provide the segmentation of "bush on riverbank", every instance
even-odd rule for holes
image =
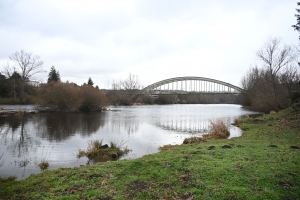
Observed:
[[[183,144],[190,144],[197,143],[206,142],[206,139],[205,141],[202,137],[198,137],[194,136],[192,137],[186,138],[184,139]]]
[[[203,135],[204,138],[224,139],[228,138],[230,136],[230,132],[227,125],[226,124],[223,119],[217,119],[215,122],[211,122],[211,126],[208,134]]]
[[[241,123],[242,119],[240,118],[235,118],[234,121],[234,125],[237,126]]]
[[[40,94],[41,100],[39,103],[40,106],[54,111],[65,111],[69,112],[76,111],[93,111],[100,110],[102,106],[107,105],[107,99],[104,93],[90,85],[77,86],[77,85],[73,83],[51,82],[52,83],[45,84],[40,87]]]
[[[82,101],[79,108],[80,111],[96,111],[100,109],[101,109],[101,107],[108,105],[108,99],[107,99],[105,94],[98,89],[93,87],[92,85],[86,84],[80,87],[80,96],[82,97]]]
[[[49,162],[47,161],[42,161],[42,162],[38,164],[39,168],[43,171],[47,169],[49,166]]]

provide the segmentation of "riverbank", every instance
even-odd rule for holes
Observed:
[[[10,104],[2,104],[4,105],[0,105],[0,115],[12,114],[27,113],[35,114],[40,113],[71,113],[71,111],[68,112],[60,111],[53,110],[40,107],[38,105],[30,104],[26,105],[14,104],[16,105]],[[105,111],[108,109],[105,107],[101,108],[97,109],[99,110],[95,110],[92,112],[98,112]],[[73,111],[73,113],[82,113],[85,111]]]
[[[97,165],[74,168],[63,168],[38,174],[21,181],[1,180],[0,189],[0,199],[108,199],[242,199],[297,199],[300,195],[300,120],[300,112],[291,108],[275,114],[254,118],[243,119],[239,126],[245,131],[242,137],[222,140],[210,140],[197,144],[172,146],[159,153],[145,156],[139,159],[102,163]]]
[[[0,115],[12,114],[21,113],[37,113],[38,111],[37,107],[34,105],[11,105],[5,104],[7,105],[0,105]]]

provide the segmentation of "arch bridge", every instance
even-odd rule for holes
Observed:
[[[246,93],[243,89],[232,84],[213,79],[202,77],[186,76],[188,77],[179,77],[167,79],[154,83],[146,87],[141,90],[140,94],[149,95],[175,94],[195,94],[200,93],[198,94],[208,93],[213,94],[211,93],[220,94],[235,94]]]

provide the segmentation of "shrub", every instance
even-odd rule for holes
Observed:
[[[103,141],[101,140],[89,140],[88,145],[87,151],[91,151],[100,149],[102,145]]]
[[[197,143],[206,142],[203,138],[199,137],[198,137],[192,136],[194,137],[186,138],[184,139],[183,144],[190,144]]]
[[[77,111],[82,101],[81,97],[80,99],[79,87],[74,85],[75,84],[56,82],[51,82],[51,83],[43,85],[41,88],[41,100],[40,104],[41,106],[49,108],[56,111]]]
[[[175,145],[167,144],[168,145],[164,145],[160,147],[159,148],[160,151],[170,150],[170,149],[178,146],[179,145]]]
[[[86,152],[84,150],[80,149],[78,151],[77,158],[80,158],[85,156]]]
[[[48,161],[42,161],[42,162],[38,164],[39,168],[43,171],[47,169],[49,166],[49,165]]]
[[[135,101],[135,103],[140,104],[144,103],[143,102],[143,98],[139,96]]]
[[[239,125],[241,122],[241,118],[235,118],[234,120],[234,124],[237,125]]]
[[[247,114],[246,114],[242,117],[244,118],[248,118],[251,117]]]
[[[80,87],[80,92],[82,99],[82,101],[79,109],[82,111],[93,111],[100,110],[102,106],[106,105],[107,104],[107,100],[105,94],[98,89],[95,88],[91,85],[84,85]]]
[[[20,117],[24,114],[24,111],[22,111],[19,109],[15,111],[15,116]]]
[[[293,109],[298,110],[300,109],[300,102],[293,104],[292,107]]]
[[[228,127],[225,122],[221,119],[219,119],[214,122],[211,122],[211,125],[209,133],[205,135],[202,136],[208,138],[220,139],[224,139],[229,137],[230,133]]]
[[[117,154],[117,156],[121,156],[128,153],[130,151],[127,147],[123,147],[125,146],[125,143],[122,139],[120,142],[114,141],[110,141],[110,147],[111,149],[115,149]]]
[[[84,85],[80,87],[73,83],[52,82],[42,85],[40,90],[41,102],[39,103],[41,107],[44,107],[51,110],[58,111],[68,111],[66,112],[75,111],[89,111],[100,110],[102,106],[106,105],[108,101],[104,93],[90,85]]]
[[[46,170],[49,166],[49,162],[47,161],[50,155],[52,150],[53,150],[54,146],[53,145],[51,149],[49,149],[50,147],[49,145],[44,155],[44,145],[42,151],[42,156],[41,161],[38,165],[39,167],[42,171]]]
[[[0,177],[0,182],[1,184],[4,183],[2,184],[13,181],[18,177],[14,176],[10,176],[6,178],[4,178]]]
[[[94,161],[100,161],[115,160],[121,156],[128,153],[130,150],[126,147],[122,148],[124,144],[122,140],[118,145],[116,142],[110,142],[110,147],[107,145],[101,145],[103,144],[102,140],[91,140],[88,142],[88,146],[86,151],[79,149],[77,156],[78,157],[86,156],[87,157],[91,160]]]

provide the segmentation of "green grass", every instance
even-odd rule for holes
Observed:
[[[278,113],[257,118],[243,119],[238,125],[245,131],[242,137],[230,139],[210,140],[201,143],[180,145],[166,148],[166,150],[156,154],[148,155],[138,159],[104,163],[77,168],[63,168],[31,176],[25,180],[20,181],[0,179],[0,199],[113,199],[300,199],[300,149],[296,149],[300,146],[300,112],[288,109]]]

